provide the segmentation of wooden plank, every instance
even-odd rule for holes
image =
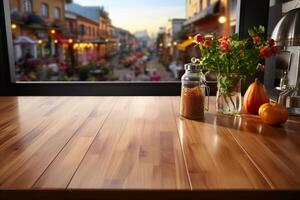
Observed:
[[[214,114],[214,106],[205,116],[205,120],[201,122],[179,119],[178,115],[179,107],[179,97],[0,97],[0,189],[28,189],[33,187],[39,189],[141,189],[270,189],[300,189],[300,138],[299,134],[300,122],[299,117],[293,117],[283,126],[273,127],[262,124],[258,117],[246,115],[239,117],[232,117]]]
[[[92,145],[71,182],[68,188],[85,188],[136,189],[189,189],[189,184],[181,149],[176,128],[175,118],[169,117],[173,115],[172,111],[171,102],[169,97],[124,97],[119,99],[96,139]]]
[[[25,136],[20,138],[16,137],[10,145],[0,149],[1,158],[0,171],[0,188],[30,188],[41,175],[51,162],[74,135],[78,129],[82,126],[92,112],[96,104],[101,103],[100,99],[95,99],[89,98],[85,100],[78,98],[68,98],[69,100],[63,105],[50,110],[46,109],[44,111],[41,109],[32,116],[31,123],[27,122],[26,126],[30,125],[35,128],[28,134],[24,134]],[[46,118],[41,124],[35,125],[35,119],[38,120],[40,118]],[[19,109],[22,109],[22,103],[19,103]],[[33,103],[31,109],[33,110],[36,108]],[[17,126],[21,126],[26,125],[21,123]],[[17,120],[15,123],[19,123]]]
[[[80,128],[75,135],[51,164],[39,179],[34,186],[34,188],[66,188],[86,153],[97,134],[105,121],[113,106],[117,100],[117,98],[109,97],[111,98],[103,98],[102,102],[95,106],[94,110],[88,117],[84,124]]]
[[[258,117],[251,117],[243,116],[237,126],[227,121],[227,126],[235,139],[247,153],[248,153],[252,160],[270,183],[274,189],[300,189],[300,137],[299,133],[300,127],[299,121],[294,121],[294,117],[283,126],[275,127],[263,124]]]
[[[23,149],[24,149],[35,141],[39,137],[42,130],[46,129],[46,127],[52,124],[56,124],[60,119],[60,117],[54,117],[51,119],[46,117],[46,114],[55,108],[62,103],[65,103],[65,109],[70,109],[71,104],[64,98],[51,98],[53,102],[45,101],[35,101],[36,98],[28,97],[20,97],[16,98],[18,103],[15,109],[0,116],[0,121],[3,119],[10,118],[10,121],[5,122],[5,126],[2,126],[1,132],[0,153],[1,160],[0,161],[0,166],[5,164]],[[62,117],[63,111],[57,115]]]
[[[0,117],[0,129],[1,133],[0,138],[0,150],[10,145],[21,138],[25,137],[26,134],[33,132],[36,127],[44,121],[46,120],[45,115],[53,109],[57,108],[60,105],[66,103],[67,99],[62,97],[58,98],[57,97],[47,98],[48,99],[37,97],[18,97],[9,101],[9,106],[5,111],[1,112]],[[34,118],[34,126],[31,124]],[[37,118],[36,116],[40,116]]]
[[[220,126],[215,122],[218,120],[222,120],[228,116],[217,116],[211,113],[206,113],[204,121],[192,121],[185,119],[179,117],[179,97],[173,97],[173,107],[178,126],[179,134],[181,141],[193,189],[265,189],[270,188],[270,186],[263,176],[251,162],[246,154],[236,142],[227,129],[227,127]],[[235,120],[230,117],[231,122]]]

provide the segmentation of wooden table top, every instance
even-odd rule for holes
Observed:
[[[215,114],[213,110],[205,114],[205,121],[192,121],[179,118],[179,97],[0,97],[0,189],[134,189],[177,189],[181,190],[218,189],[300,189],[300,118],[291,117],[287,123],[279,127],[274,127],[263,124],[257,116],[244,115],[236,117]]]

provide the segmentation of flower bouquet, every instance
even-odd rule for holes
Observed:
[[[241,80],[245,80],[246,78],[254,75],[258,70],[263,70],[264,66],[261,64],[264,59],[277,53],[278,49],[275,44],[273,39],[265,39],[265,29],[262,25],[249,30],[249,37],[245,39],[240,39],[237,34],[230,36],[215,37],[214,35],[209,35],[203,36],[199,34],[194,37],[194,42],[200,47],[201,53],[200,63],[208,72],[212,72],[218,74],[218,89],[216,103],[217,112],[225,114],[238,114],[241,110],[242,106],[241,95]]]

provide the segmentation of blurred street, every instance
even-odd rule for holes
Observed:
[[[151,73],[156,72],[157,72],[163,81],[174,81],[175,79],[170,71],[169,71],[161,64],[156,56],[155,56],[152,58],[146,63],[146,67],[145,70],[147,71],[145,75],[145,79],[147,79],[146,75],[147,76],[149,76],[149,82],[151,78],[150,77]],[[119,80],[123,80],[127,78],[125,77],[133,76],[132,81],[138,81],[138,77],[134,77],[134,69],[132,68],[124,68],[121,64],[116,61],[118,60],[116,57],[112,63],[113,67],[114,65],[115,67],[113,71],[113,75],[116,77],[119,77]]]

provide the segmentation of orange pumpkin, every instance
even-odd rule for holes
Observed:
[[[277,125],[285,123],[288,119],[288,111],[286,107],[282,105],[275,103],[266,103],[261,106],[259,110],[259,115],[262,121],[267,124],[272,125]]]
[[[263,84],[257,79],[256,78],[255,82],[250,85],[245,94],[243,103],[245,112],[249,114],[258,114],[258,111],[261,105],[262,105],[269,102],[269,96]]]

